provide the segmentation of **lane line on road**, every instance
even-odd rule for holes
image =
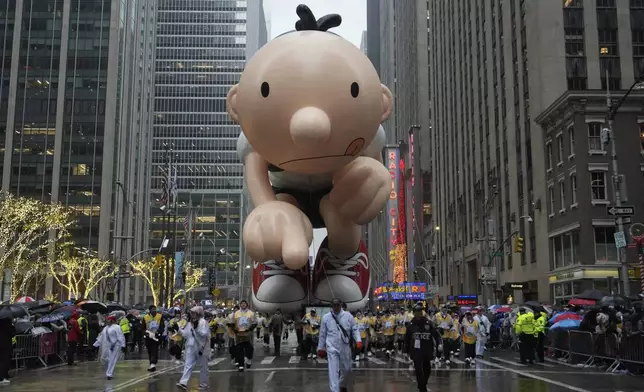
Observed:
[[[368,361],[372,362],[378,365],[386,365],[386,362],[383,361],[377,358],[373,357],[368,357]]]
[[[275,356],[268,356],[264,358],[260,363],[263,365],[271,364],[275,359]]]
[[[579,369],[583,367],[579,367],[566,362],[560,361],[550,358],[545,358],[545,362],[546,361],[550,363],[557,364],[573,368],[578,369]]]
[[[276,371],[271,371],[271,372],[267,377],[265,381],[265,383],[269,383],[272,379],[274,376]]]
[[[501,358],[493,357],[492,356],[491,360],[505,363],[513,366],[522,367],[526,367],[529,365],[524,364],[514,361],[506,360]]]
[[[183,366],[182,364],[174,366],[155,371],[156,372],[151,372],[143,376],[136,378],[130,380],[117,385],[113,387],[107,387],[103,392],[114,392],[119,391],[137,384],[141,382],[154,377],[158,375],[164,374],[170,372]]]
[[[554,380],[534,374],[536,372],[526,372],[515,369],[491,362],[483,360],[479,360],[478,362],[490,366],[505,370],[512,373],[525,377],[530,378],[561,387],[572,391],[579,392],[591,392],[591,391],[568,384]]]

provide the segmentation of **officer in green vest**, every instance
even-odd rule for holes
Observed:
[[[125,340],[125,346],[123,347],[124,359],[127,355],[127,349],[129,342],[130,335],[131,329],[131,324],[129,319],[126,316],[121,318],[119,324],[123,334],[124,334]]]
[[[547,317],[545,313],[541,312],[535,320],[535,348],[537,356],[537,360],[541,363],[545,362],[544,361],[544,351],[545,333],[546,321]]]
[[[79,340],[78,344],[80,353],[85,351],[82,349],[84,346],[88,341],[88,322],[86,318],[81,314],[77,321],[78,321],[79,327],[81,330],[81,335],[79,336]]]
[[[519,339],[520,363],[525,364],[529,363],[533,364],[535,334],[536,332],[534,316],[532,312],[526,312],[526,308],[520,308],[520,314],[517,318],[515,325],[515,332]]]

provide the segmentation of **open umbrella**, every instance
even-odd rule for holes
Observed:
[[[612,295],[610,296],[606,296],[602,298],[598,303],[597,301],[597,305],[602,306],[611,306],[616,307],[620,306],[625,308],[629,307],[630,303],[630,301],[626,298],[622,296],[618,295]]]
[[[535,301],[529,301],[524,304],[524,305],[532,309],[536,312],[542,313],[540,312],[546,313],[546,309],[539,303]]]
[[[77,306],[86,311],[90,313],[104,313],[102,314],[108,313],[108,309],[106,305],[100,302],[96,301],[87,300],[78,303]]]
[[[554,324],[550,327],[551,330],[556,329],[572,329],[579,328],[580,324],[581,324],[581,320],[566,319],[558,322]]]
[[[25,334],[27,333],[34,328],[34,326],[31,322],[25,321],[17,321],[14,325],[15,330],[17,335],[18,334]]]
[[[512,308],[508,306],[501,306],[503,307],[499,307],[494,310],[495,313],[508,313],[512,312]]]
[[[4,305],[0,306],[0,319],[5,319],[9,318],[10,319],[19,318],[30,315],[25,307],[15,304],[11,304],[9,305]]]
[[[576,299],[580,299],[598,301],[602,299],[602,298],[606,296],[606,293],[604,293],[598,290],[587,290],[583,292],[582,293],[582,294],[575,296]]]
[[[106,304],[108,313],[109,312],[118,311],[124,311],[129,310],[129,307],[126,307],[126,306],[116,302],[113,302],[111,303]]]
[[[561,321],[569,319],[582,321],[583,317],[583,316],[573,312],[561,312],[563,313],[559,313],[552,317],[549,321],[550,324],[555,324]]]
[[[32,302],[35,300],[31,297],[27,296],[23,296],[16,299],[15,303],[27,303]]]
[[[592,306],[596,304],[596,301],[594,300],[583,299],[579,298],[574,298],[576,299],[571,299],[568,304],[572,306]]]
[[[63,313],[51,313],[53,314],[46,315],[42,317],[37,320],[38,323],[50,323],[65,319],[66,315]]]
[[[36,300],[38,301],[33,301],[24,303],[24,306],[31,311],[38,309],[46,308],[53,304],[51,301],[45,300]]]
[[[78,312],[81,310],[75,306],[71,305],[68,306],[65,306],[54,309],[50,314],[56,314],[60,313],[65,315],[66,318],[70,317],[74,312]]]

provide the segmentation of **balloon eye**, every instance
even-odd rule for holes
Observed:
[[[355,98],[357,98],[359,94],[359,87],[358,83],[354,82],[351,85],[351,95]]]
[[[266,98],[267,97],[269,96],[270,91],[270,87],[268,83],[267,82],[263,82],[261,85],[261,88],[260,88],[262,96]]]

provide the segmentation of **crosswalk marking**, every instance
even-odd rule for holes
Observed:
[[[464,363],[464,362],[457,358],[454,358],[450,359],[451,362],[458,365],[463,365]]]
[[[490,358],[495,361],[501,362],[515,366],[523,367],[527,367],[527,365],[523,364],[513,361],[503,359],[495,357]]]
[[[261,364],[265,365],[270,364],[275,360],[275,356],[268,356],[263,359],[262,358]]]
[[[315,361],[319,364],[328,364],[328,361],[325,359],[321,358],[317,358]]]
[[[301,358],[298,356],[291,356],[289,360],[289,364],[295,364],[299,363]]]
[[[369,361],[379,365],[386,365],[386,362],[383,361],[377,358],[373,357],[368,357],[368,359]]]
[[[211,366],[214,366],[220,363],[226,359],[227,358],[221,357],[220,358],[216,358],[209,362],[210,367]]]
[[[403,364],[407,364],[410,362],[400,357],[396,356],[394,356],[393,359],[398,362]]]

